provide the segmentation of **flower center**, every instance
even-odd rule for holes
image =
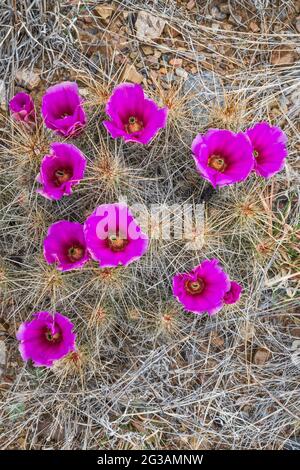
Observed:
[[[193,281],[189,280],[185,282],[185,289],[189,294],[194,295],[199,294],[203,291],[204,287],[204,283],[202,279],[200,278],[199,278],[195,281]]]
[[[256,158],[258,158],[259,154],[257,150],[253,150],[253,156]]]
[[[63,119],[67,117],[72,115],[72,113],[70,112],[64,111],[66,112],[64,112],[60,115],[60,119]]]
[[[73,262],[79,261],[83,256],[84,252],[84,248],[80,245],[72,245],[68,250],[68,255],[67,255],[70,261]]]
[[[210,167],[220,172],[224,172],[227,167],[227,165],[224,159],[224,158],[219,155],[211,155],[213,156],[209,157],[208,164]]]
[[[59,186],[65,182],[69,181],[72,176],[72,173],[70,169],[68,168],[60,168],[62,169],[57,169],[54,174],[56,187],[57,186]]]
[[[125,126],[125,129],[127,133],[134,133],[139,131],[143,129],[144,128],[143,123],[142,121],[133,116],[131,116],[128,118],[128,122]]]
[[[58,332],[52,334],[51,330],[49,330],[47,329],[45,336],[48,342],[54,343],[58,342],[61,337],[60,333]]]
[[[110,249],[115,252],[123,251],[127,245],[128,244],[128,240],[124,238],[122,238],[116,235],[111,235],[108,239],[108,244]]]

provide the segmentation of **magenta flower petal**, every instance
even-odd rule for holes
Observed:
[[[242,287],[237,282],[233,281],[231,281],[230,284],[230,288],[225,294],[223,300],[225,304],[233,304],[237,302],[240,298],[242,291]]]
[[[84,236],[83,227],[80,223],[65,221],[63,220],[53,224],[49,227],[47,236],[44,240],[44,256],[46,261],[50,264],[57,263],[57,269],[64,271],[81,268],[89,260],[89,256]]]
[[[254,158],[252,152],[251,144],[248,138],[242,133],[236,134],[228,130],[211,129],[204,135],[198,134],[192,144],[192,150],[197,170],[203,177],[211,182],[214,187],[228,185],[244,180],[249,174],[253,168],[254,164]]]
[[[86,116],[82,104],[82,100],[79,95],[77,83],[73,82],[63,82],[48,88],[42,99],[42,104],[41,111],[46,127],[53,130],[58,134],[68,138],[70,136],[75,137],[80,133],[86,124]]]
[[[262,122],[256,124],[247,130],[246,133],[250,140],[253,148],[253,154],[255,158],[254,171],[259,175],[265,178],[269,178],[283,169],[287,155],[287,138],[284,132],[278,127],[272,126],[266,122]]]
[[[84,176],[84,173],[86,165],[86,158],[76,146],[69,144],[56,142],[51,144],[51,154],[44,156],[44,157],[41,163],[40,173],[37,178],[37,181],[43,185],[43,188],[36,190],[45,197],[50,199],[59,200],[65,195],[70,195],[72,192],[72,186],[78,184]]]
[[[10,100],[9,105],[12,116],[16,121],[20,121],[30,125],[34,125],[36,117],[35,112],[34,103],[30,95],[23,92],[18,93]]]
[[[93,259],[99,262],[99,267],[115,267],[119,265],[125,266],[139,258],[146,252],[148,245],[148,237],[144,234],[126,205],[119,203],[114,204],[105,204],[98,207],[91,216],[88,217],[84,225],[84,232],[88,249]]]
[[[104,125],[113,138],[121,137],[126,141],[134,141],[143,144],[148,144],[161,128],[164,128],[166,124],[168,111],[166,107],[160,109],[155,102],[146,97],[142,87],[137,84],[123,83],[115,88],[106,106],[106,112],[112,121],[103,121]]]
[[[219,261],[215,259],[203,261],[200,265],[196,267],[189,273],[180,273],[174,276],[173,281],[173,293],[179,302],[183,305],[185,309],[194,313],[199,314],[206,312],[211,316],[223,307],[223,297],[230,287],[230,282],[227,275],[218,265]]]
[[[70,352],[75,350],[75,342],[76,336],[73,332],[74,326],[72,322],[66,317],[59,313],[52,314],[46,311],[42,311],[35,314],[32,321],[21,324],[17,333],[17,338],[20,342],[19,348],[23,361],[32,360],[35,366],[42,366],[51,367],[55,361],[64,357]]]

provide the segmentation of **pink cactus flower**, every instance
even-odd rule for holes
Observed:
[[[85,112],[82,106],[82,100],[80,97],[77,84],[74,82],[63,82],[48,88],[42,99],[42,104],[41,111],[46,127],[55,131],[59,135],[66,137],[77,137],[86,125],[86,117]]]
[[[86,158],[76,146],[70,144],[56,142],[51,144],[51,151],[49,155],[44,156],[41,165],[40,172],[36,180],[43,185],[43,189],[39,189],[36,191],[48,199],[59,200],[65,195],[70,195],[72,192],[72,187],[80,182],[84,176],[84,173],[86,165]]]
[[[240,299],[242,291],[242,287],[237,282],[233,281],[231,281],[230,284],[230,288],[225,294],[223,300],[225,304],[232,304],[236,303]]]
[[[214,187],[229,185],[245,180],[254,166],[254,159],[251,144],[248,138],[242,133],[236,134],[228,130],[211,129],[204,135],[198,134],[192,144],[192,149],[197,170],[203,178],[209,180]]]
[[[278,127],[272,126],[266,122],[256,123],[252,128],[247,129],[246,134],[250,140],[253,148],[252,149],[254,157],[254,171],[259,175],[265,178],[269,178],[283,169],[288,152],[287,151],[287,138],[284,132]]]
[[[24,92],[19,92],[10,100],[9,105],[11,113],[13,118],[17,121],[23,122],[31,126],[34,126],[36,118],[35,112],[34,103],[30,95]]]
[[[35,367],[44,366],[51,367],[54,361],[58,360],[64,357],[70,352],[75,350],[75,342],[76,336],[73,332],[74,326],[71,321],[60,313],[56,313],[53,315],[47,311],[42,311],[34,314],[34,319],[29,322],[22,323],[17,333],[17,338],[20,342],[19,348],[23,361],[32,360]]]
[[[56,263],[57,270],[65,271],[82,268],[89,258],[82,225],[79,223],[62,220],[51,225],[48,230],[47,236],[44,240],[44,257],[48,264],[52,264]]]
[[[173,294],[186,310],[198,314],[202,314],[206,312],[210,315],[214,314],[222,308],[224,295],[230,289],[230,282],[228,276],[221,268],[217,259],[203,261],[200,265],[196,267],[189,273],[180,273],[174,276],[173,281]]]
[[[99,267],[115,267],[119,265],[125,266],[141,257],[146,252],[148,245],[148,237],[144,234],[128,208],[125,204],[117,203],[115,204],[105,204],[98,207],[87,219],[84,225],[84,232],[88,249],[93,259],[99,262]]]
[[[158,131],[166,126],[168,110],[166,107],[160,109],[155,102],[145,96],[142,86],[137,84],[123,83],[115,88],[106,106],[106,112],[111,120],[102,122],[113,138],[122,137],[126,142],[131,141],[138,142],[142,144],[147,144],[151,141]]]

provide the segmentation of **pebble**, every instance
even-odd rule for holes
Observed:
[[[156,68],[158,69],[159,67],[158,59],[153,55],[149,56],[148,56],[146,60],[146,63],[151,64],[157,66]]]
[[[252,20],[249,24],[249,29],[250,27],[251,31],[256,33],[260,31],[260,29],[258,25],[253,21]]]
[[[175,71],[176,75],[182,78],[187,79],[188,75],[188,72],[182,68],[180,67],[176,68]]]
[[[226,14],[230,14],[230,7],[228,3],[223,3],[219,5],[219,8],[221,12]]]
[[[291,336],[300,338],[300,327],[295,327],[291,329],[290,332]]]
[[[167,74],[167,69],[164,67],[162,67],[159,69],[159,73],[165,75]]]
[[[215,32],[219,30],[220,28],[220,24],[218,23],[212,23],[211,25],[211,29]]]
[[[164,76],[165,81],[170,82],[172,82],[174,79],[174,74],[171,72],[167,72],[169,73],[165,74],[165,78]]]
[[[269,360],[270,356],[270,351],[264,348],[258,348],[254,354],[253,360],[254,364],[259,365],[263,365]]]
[[[233,16],[234,15],[230,15],[229,20],[231,22],[234,24],[243,24],[243,19],[241,15],[236,14]]]
[[[135,66],[132,64],[127,64],[127,65],[123,74],[123,80],[126,81],[126,80],[130,81],[134,83],[140,84],[143,80],[144,77],[137,71]]]
[[[0,109],[4,111],[5,111],[7,106],[6,97],[6,88],[4,80],[0,80]]]
[[[115,9],[111,6],[107,5],[103,5],[101,6],[97,6],[96,5],[95,10],[98,16],[102,19],[107,20],[111,15],[114,10]]]
[[[217,75],[210,71],[200,69],[197,73],[189,75],[183,86],[183,92],[186,94],[191,94],[190,107],[191,105],[191,112],[200,125],[204,127],[209,123],[209,113],[207,113],[207,107],[213,105],[211,104],[215,101],[222,103],[222,97],[224,93],[222,85]]]
[[[2,340],[0,340],[0,378],[1,378],[4,372],[5,367],[6,363],[6,346],[4,341]]]
[[[292,344],[291,349],[292,351],[296,351],[296,350],[300,349],[300,340],[294,340]]]
[[[278,46],[272,50],[271,59],[271,64],[274,65],[278,65],[280,66],[293,64],[295,61],[295,52],[293,47],[292,46],[284,45],[280,45]]]
[[[151,55],[153,55],[153,48],[149,46],[142,46],[142,50],[146,56]]]
[[[181,67],[182,65],[183,60],[180,58],[172,58],[169,62],[169,64],[175,67]]]
[[[38,86],[40,82],[40,76],[38,72],[36,71],[30,71],[26,69],[19,69],[16,73],[15,78],[17,83],[21,86],[30,90],[32,90]]]
[[[142,41],[151,40],[159,38],[161,35],[165,25],[165,21],[158,17],[154,16],[149,13],[145,11],[140,11],[137,16],[136,23],[135,21],[136,34],[137,38]]]
[[[211,8],[210,12],[213,18],[221,21],[225,19],[227,15],[225,13],[221,12],[217,6],[215,6]]]
[[[195,0],[191,0],[187,3],[186,7],[188,10],[192,10],[195,6],[196,5],[196,1]]]
[[[155,50],[154,53],[154,58],[155,56],[158,60],[162,55],[161,51],[157,50]]]

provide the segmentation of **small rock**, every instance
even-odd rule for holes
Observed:
[[[164,78],[167,82],[171,82],[174,81],[174,74],[172,72],[168,72],[164,77]]]
[[[132,60],[135,60],[137,58],[138,54],[136,51],[134,51],[130,53],[129,56]]]
[[[298,351],[291,353],[291,360],[294,366],[299,367],[300,365],[300,356],[299,351]]]
[[[164,29],[164,33],[171,38],[175,38],[179,36],[181,32],[174,28],[169,26],[170,25],[166,25]]]
[[[99,6],[96,6],[94,10],[101,19],[107,20],[112,14],[114,10],[115,9],[111,6],[107,5],[103,5]]]
[[[291,336],[295,337],[300,338],[300,327],[293,327],[295,328],[291,328],[290,331]]]
[[[6,364],[6,346],[4,341],[0,340],[0,378],[1,378],[4,372],[4,371]]]
[[[180,58],[174,58],[170,60],[169,63],[171,65],[175,67],[181,67],[182,65],[183,60]]]
[[[220,24],[218,23],[212,23],[211,26],[212,31],[216,32],[217,31],[220,29]]]
[[[300,349],[300,340],[297,340],[293,341],[291,348],[292,351],[297,351],[295,350]]]
[[[236,14],[233,16],[234,15],[230,15],[229,20],[231,22],[234,24],[243,24],[243,19],[241,15]]]
[[[175,74],[180,77],[186,79],[187,79],[188,75],[188,72],[182,68],[180,67],[179,67],[175,69]]]
[[[221,3],[223,4],[219,5],[219,8],[221,12],[226,14],[230,14],[230,7],[228,3]]]
[[[40,74],[36,71],[31,71],[24,69],[19,69],[16,73],[15,78],[17,83],[21,86],[28,89],[28,90],[32,90],[38,86],[40,82]]]
[[[198,120],[200,126],[205,126],[209,123],[210,117],[207,111],[208,107],[211,107],[213,102],[217,101],[217,102],[222,104],[222,98],[224,95],[224,91],[221,82],[217,75],[213,72],[205,70],[202,70],[194,74],[189,74],[187,79],[184,84],[183,89],[183,93],[190,95],[190,108],[194,118]],[[199,54],[198,59],[199,61]]]
[[[260,31],[260,29],[256,22],[252,21],[249,24],[249,29],[250,27],[251,31],[256,33]]]
[[[132,64],[128,64],[125,69],[125,70],[123,74],[123,80],[125,81],[129,80],[128,81],[139,84],[142,82],[144,77],[137,71],[135,66]]]
[[[4,111],[5,111],[7,106],[6,97],[6,88],[4,80],[0,80],[0,109]]]
[[[271,59],[271,64],[274,65],[280,65],[278,66],[294,64],[295,60],[295,52],[294,50],[291,46],[287,45],[280,45],[278,46],[272,50]]]
[[[157,50],[155,50],[154,53],[154,58],[155,56],[158,60],[160,58],[162,54],[161,51]]]
[[[225,19],[226,18],[226,14],[220,11],[218,7],[217,6],[213,6],[210,11],[213,18],[221,21]]]
[[[194,0],[189,0],[189,1],[186,6],[186,7],[188,10],[192,10],[195,6],[196,5],[196,1]]]
[[[253,360],[254,364],[259,365],[264,365],[269,359],[271,354],[270,351],[265,348],[258,348],[255,352],[253,358]]]
[[[222,28],[225,30],[228,30],[229,31],[233,30],[233,25],[227,22],[225,22],[222,24]]]
[[[165,21],[158,17],[156,17],[145,11],[140,11],[137,16],[135,25],[136,29],[136,35],[138,39],[142,41],[151,40],[159,38],[163,30],[165,25]]]
[[[224,345],[224,339],[221,337],[217,331],[212,331],[211,336],[211,341],[212,345],[218,348],[222,348]]]
[[[159,68],[159,64],[157,59],[156,57],[151,55],[152,56],[148,56],[146,60],[148,64],[152,64],[156,66],[154,67],[158,69]]]
[[[153,82],[156,82],[158,77],[158,73],[156,71],[152,70],[150,70],[150,74],[149,72],[150,77]]]
[[[153,48],[149,46],[142,46],[142,50],[146,56],[151,55],[153,55]]]
[[[243,341],[251,341],[255,335],[255,328],[253,324],[249,323],[246,323],[240,327],[240,333],[243,339]]]
[[[90,96],[90,90],[87,88],[80,87],[79,90],[79,94],[86,99]]]
[[[162,67],[159,69],[159,73],[165,75],[167,74],[167,69],[164,67]]]

